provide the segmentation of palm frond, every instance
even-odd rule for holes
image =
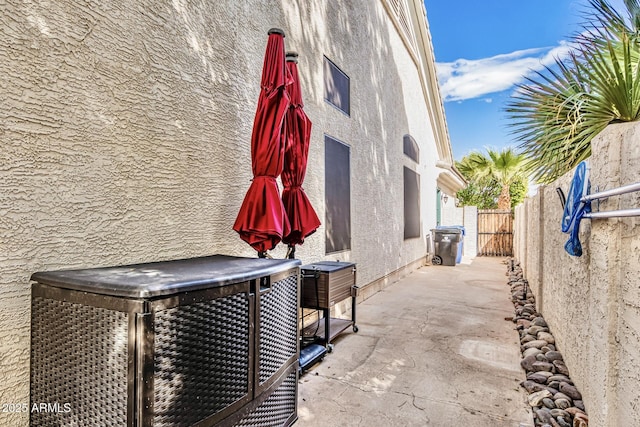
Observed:
[[[593,11],[584,32],[574,38],[576,47],[566,60],[556,59],[554,66],[536,74],[519,87],[506,108],[514,136],[520,144],[519,148],[529,159],[528,166],[535,180],[539,182],[549,182],[568,171],[591,154],[591,140],[611,122],[639,120],[640,114],[640,0],[625,0],[628,14],[626,18],[613,9],[606,0],[589,0]]]

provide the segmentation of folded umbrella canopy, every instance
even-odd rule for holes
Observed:
[[[567,253],[573,256],[582,256],[582,247],[579,238],[579,231],[580,223],[585,213],[591,212],[591,202],[581,200],[590,192],[590,186],[587,163],[583,161],[576,168],[566,201],[561,225],[562,233],[569,233],[569,238],[564,247]]]
[[[303,109],[303,103],[297,63],[298,54],[290,51],[287,55],[287,66],[292,78],[292,84],[287,87],[291,103],[285,120],[286,138],[284,166],[281,178],[283,186],[282,200],[291,226],[290,232],[283,237],[283,242],[289,244],[289,258],[295,258],[295,246],[303,243],[305,238],[317,230],[320,225],[320,221],[310,201],[302,188],[306,172],[312,123]]]
[[[253,179],[244,199],[233,227],[239,234],[241,238],[257,250],[260,257],[264,257],[267,250],[273,249],[281,240],[283,236],[289,234],[289,223],[280,196],[276,179],[282,171],[283,167],[285,142],[283,124],[290,102],[286,86],[292,82],[285,63],[284,32],[279,29],[270,29],[264,60],[260,91],[251,140],[251,152]]]

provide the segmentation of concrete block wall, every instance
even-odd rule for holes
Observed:
[[[569,173],[551,184],[540,188],[538,194],[516,209],[515,238],[516,256],[524,267],[525,275],[536,297],[538,308],[549,324],[576,384],[581,391],[590,417],[590,425],[603,427],[636,425],[640,415],[640,290],[640,218],[626,218],[591,220],[582,220],[580,238],[583,248],[583,257],[571,257],[562,248],[569,237],[560,230],[562,210],[555,188],[560,186],[567,194],[573,173]],[[592,192],[613,188],[640,181],[640,123],[611,125],[592,141],[593,153],[590,162]],[[626,195],[613,197],[593,205],[594,210],[602,211],[640,207],[640,193],[631,193]]]

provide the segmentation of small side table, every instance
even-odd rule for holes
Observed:
[[[302,276],[301,305],[304,308],[314,309],[322,311],[323,317],[310,325],[303,328],[302,336],[316,336],[320,338],[331,352],[332,349],[331,342],[340,334],[351,326],[354,332],[359,332],[356,323],[356,298],[357,294],[356,279],[356,264],[347,262],[324,261],[302,266],[301,271]],[[347,298],[352,298],[351,319],[334,318],[330,316],[330,309],[336,304]]]

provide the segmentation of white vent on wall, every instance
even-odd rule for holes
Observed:
[[[395,18],[399,27],[399,31],[402,36],[414,51],[417,51],[416,47],[415,34],[413,30],[412,22],[407,3],[407,0],[387,0],[387,3]]]

